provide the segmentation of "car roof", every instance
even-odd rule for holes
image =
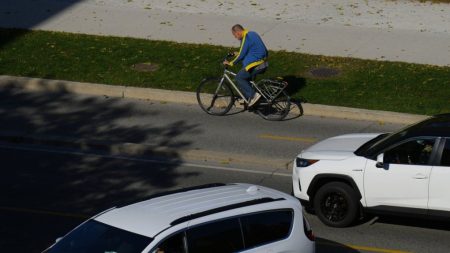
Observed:
[[[281,201],[292,200],[292,197],[284,193],[269,188],[247,184],[214,184],[204,187],[200,187],[162,194],[147,200],[126,206],[113,209],[95,218],[97,221],[135,233],[150,237],[154,237],[162,231],[170,227],[193,219],[228,210],[235,210],[241,208],[245,211],[245,206],[267,203],[273,201]]]

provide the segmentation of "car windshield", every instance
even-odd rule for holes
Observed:
[[[372,157],[376,155],[383,150],[400,141],[408,137],[410,133],[421,127],[428,122],[428,118],[427,120],[408,126],[395,133],[386,134],[382,134],[371,140],[367,142],[355,151],[355,154],[359,156]]]
[[[384,133],[386,134],[381,134],[365,143],[357,149],[354,153],[359,156],[366,156],[366,153],[376,144],[390,136],[392,134]]]
[[[136,234],[120,229],[104,224],[94,220],[90,220],[77,228],[66,236],[45,253],[140,253],[149,245],[153,238],[151,238]]]

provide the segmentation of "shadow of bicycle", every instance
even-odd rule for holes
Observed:
[[[292,98],[294,95],[299,93],[301,89],[305,87],[306,83],[306,79],[302,77],[290,75],[286,76],[283,76],[282,79],[287,82],[288,82],[289,85],[287,86],[285,90],[287,93],[291,98],[291,102],[290,111],[288,115],[284,120],[284,121],[291,120],[298,118],[304,115],[304,111],[301,103],[306,101],[303,97],[297,98]]]

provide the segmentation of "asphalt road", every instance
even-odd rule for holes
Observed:
[[[396,130],[403,126],[378,122],[360,121],[293,115],[289,115],[289,120],[278,122],[265,121],[256,114],[234,110],[231,115],[221,117],[206,115],[197,105],[185,105],[125,99],[76,95],[61,91],[30,93],[11,87],[0,89],[0,132],[12,131],[19,134],[70,137],[75,139],[104,140],[112,144],[121,143],[136,143],[159,148],[163,147],[179,152],[191,150],[262,157],[269,159],[279,159],[292,160],[301,150],[319,140],[340,134],[359,132],[383,132]]]
[[[74,150],[18,144],[0,144],[0,157],[2,164],[0,183],[0,194],[2,201],[0,208],[0,248],[6,252],[39,252],[65,233],[88,217],[113,206],[140,200],[156,192],[182,187],[215,182],[244,182],[258,184],[270,187],[286,192],[290,192],[290,180],[289,176],[262,174],[252,172],[235,171],[231,168],[208,167],[200,162],[164,161],[157,162],[139,158],[114,157],[100,152],[88,154]],[[344,229],[325,228],[313,215],[307,215],[317,236],[317,253],[367,252],[403,253],[408,252],[447,252],[450,247],[449,237],[450,223],[383,217],[385,218],[367,220],[356,226]]]
[[[159,103],[103,97],[76,96],[62,91],[39,93],[25,93],[14,88],[0,89],[0,134],[9,133],[26,136],[37,136],[89,141],[102,140],[112,144],[131,143],[158,148],[163,147],[174,151],[170,157],[157,158],[144,155],[124,156],[103,148],[85,150],[83,146],[31,145],[14,139],[0,140],[0,225],[0,248],[7,252],[39,252],[57,238],[89,216],[115,205],[136,201],[156,192],[181,187],[214,182],[243,182],[261,184],[290,193],[290,172],[288,168],[273,168],[269,161],[278,159],[291,161],[300,150],[319,140],[339,134],[354,132],[380,132],[396,130],[403,126],[375,122],[353,121],[291,115],[292,119],[282,122],[268,122],[251,113],[241,112],[225,117],[208,116],[195,106]],[[383,252],[387,253],[422,252],[448,252],[450,248],[450,223],[391,217],[367,218],[358,225],[344,229],[334,229],[323,226],[315,216],[307,215],[312,224],[318,239],[318,252]],[[187,151],[195,151],[206,155],[202,158],[186,159],[182,154]],[[232,159],[239,156],[249,158],[235,164]]]

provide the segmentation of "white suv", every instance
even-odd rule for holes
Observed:
[[[293,194],[301,200],[305,207],[315,211],[322,222],[330,226],[341,227],[348,226],[361,215],[361,211],[386,212],[397,214],[412,214],[424,217],[450,217],[450,114],[441,114],[430,118],[392,134],[348,134],[327,139],[316,144],[303,151],[297,156],[293,170]]]
[[[315,252],[314,237],[309,225],[303,216],[301,204],[296,198],[281,192],[260,186],[244,184],[210,184],[159,194],[145,201],[122,207],[112,208],[88,220],[59,240],[44,252],[51,253],[79,253],[88,252],[133,253],[143,252],[160,253],[197,253],[262,252],[301,252],[310,253]]]

